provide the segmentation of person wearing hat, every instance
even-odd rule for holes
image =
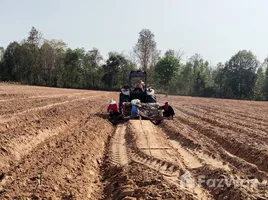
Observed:
[[[173,109],[169,104],[168,102],[165,102],[165,105],[160,108],[164,109],[163,116],[166,117],[173,119],[173,117],[175,114],[174,110]]]
[[[154,89],[153,89],[150,87],[149,87],[146,92],[147,96],[148,103],[156,103],[156,97],[154,93]]]
[[[107,109],[107,113],[108,111],[111,120],[114,120],[114,116],[118,116],[119,114],[118,109],[118,105],[117,107],[116,100],[115,102],[112,98],[109,102],[108,108]]]
[[[133,104],[132,103],[131,114],[131,118],[135,119],[138,118],[139,118],[140,114],[140,112],[137,105]]]
[[[121,90],[120,96],[119,99],[119,110],[120,114],[122,110],[122,106],[123,102],[129,102],[130,100],[130,89],[128,85],[124,85],[122,89]]]

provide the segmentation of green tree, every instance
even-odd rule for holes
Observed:
[[[242,50],[244,51],[240,51],[236,54],[226,63],[224,71],[225,71],[226,79],[225,83],[227,87],[232,89],[233,97],[242,99],[247,98],[252,98],[253,94],[253,90],[255,85],[256,77],[256,70],[259,64],[258,59],[257,61],[256,56],[253,55],[251,51],[250,51]]]
[[[265,63],[264,63],[266,67],[265,74],[264,85],[263,92],[265,100],[268,100],[268,58],[266,58],[265,61]]]
[[[2,62],[4,58],[4,48],[2,47],[0,47],[0,62]]]
[[[40,49],[40,61],[42,72],[42,82],[44,82],[44,85],[49,86],[53,86],[53,80],[52,78],[53,74],[53,70],[55,67],[55,56],[54,49],[48,44],[50,43],[45,42]]]
[[[2,80],[7,81],[7,80],[14,81],[19,81],[19,75],[21,71],[19,62],[20,58],[19,52],[20,46],[18,42],[11,42],[7,47],[3,55],[3,60],[2,69],[1,67]]]
[[[52,78],[51,76],[52,82],[52,86],[57,87],[63,87],[63,82],[64,64],[65,54],[67,49],[67,45],[62,40],[58,40],[52,39],[54,40],[45,40],[45,43],[47,43],[52,47],[54,54],[54,58],[55,58],[53,67],[52,72]]]
[[[156,80],[158,81],[159,85],[162,89],[166,89],[168,95],[170,85],[179,69],[180,65],[180,63],[178,59],[172,56],[168,56],[163,58],[156,64],[155,68],[155,72]]]
[[[19,55],[20,61],[19,60],[21,69],[20,67],[21,74],[20,72],[21,81],[24,83],[36,85],[38,85],[40,84],[42,79],[41,76],[41,72],[42,72],[40,64],[40,54],[39,49],[36,45],[28,43],[23,43],[20,48],[20,57]]]
[[[209,65],[208,61],[204,61],[204,59],[199,54],[195,54],[189,59],[188,64],[190,66],[192,66],[192,84],[191,93],[189,94],[196,96],[207,96],[211,95],[212,91],[212,70],[209,66]]]
[[[104,76],[103,74],[102,82],[107,86],[110,88],[112,88],[118,84],[120,83],[118,82],[117,78],[116,78],[122,68],[124,68],[125,65],[127,65],[127,59],[121,54],[116,53],[118,52],[110,52],[109,55],[109,57],[104,65],[102,66],[105,72]]]
[[[254,90],[254,99],[257,100],[264,100],[264,91],[265,79],[265,75],[262,67],[261,67],[259,68],[258,68],[257,72],[257,76],[255,85]]]
[[[2,78],[3,74],[1,73],[4,68],[4,48],[2,47],[0,47],[0,80],[3,80],[3,76]]]
[[[183,95],[191,95],[192,93],[193,75],[193,67],[191,63],[189,62],[186,63],[186,64],[182,66],[181,71],[177,79],[176,87],[177,85],[177,93]]]
[[[85,55],[83,60],[83,64],[84,68],[83,67],[84,81],[84,86],[87,88],[94,88],[99,87],[99,85],[98,78],[99,80],[102,74],[98,73],[101,71],[99,71],[100,63],[103,59],[98,49],[96,48],[91,49],[93,50],[88,51]]]
[[[226,83],[227,79],[226,81],[227,76],[225,74],[225,68],[224,64],[222,64],[221,62],[217,64],[217,68],[213,71],[213,75],[211,76],[213,76],[214,86],[216,90],[217,94],[215,94],[219,97],[228,97],[225,92],[227,88],[225,88]]]
[[[64,59],[63,78],[63,87],[72,88],[81,88],[82,86],[82,62],[84,55],[84,49],[79,49],[71,50],[73,49],[68,49],[66,52],[66,54]]]

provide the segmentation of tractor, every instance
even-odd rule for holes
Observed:
[[[131,110],[133,105],[137,105],[140,112],[140,114],[141,118],[145,120],[150,120],[155,124],[160,124],[163,119],[164,119],[163,114],[163,110],[162,110],[160,105],[156,102],[156,98],[153,94],[149,94],[148,90],[147,89],[147,72],[145,71],[138,70],[136,71],[131,71],[129,75],[129,92],[126,99],[126,95],[122,94],[122,91],[120,94],[119,106],[119,110],[121,114],[121,117],[124,121],[132,119],[131,114]],[[143,87],[143,91],[141,88],[137,88],[136,86],[137,82],[141,81],[142,79]]]

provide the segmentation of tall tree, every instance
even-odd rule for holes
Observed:
[[[33,44],[37,46],[39,46],[41,44],[42,38],[42,33],[39,31],[34,27],[33,26],[30,32],[29,33],[29,37],[28,35],[27,42],[30,42],[28,43]]]
[[[259,67],[257,71],[256,84],[255,82],[254,93],[254,99],[257,100],[264,100],[264,94],[263,90],[264,92],[265,79],[265,75],[263,69],[263,67]]]
[[[192,63],[188,62],[186,64],[182,66],[181,71],[176,81],[176,85],[177,91],[179,94],[186,95],[191,95],[192,93],[193,75],[193,67]]]
[[[255,85],[256,77],[256,70],[259,64],[258,59],[257,61],[256,56],[253,55],[251,51],[241,50],[243,51],[240,51],[236,54],[227,62],[224,70],[227,77],[226,85],[227,84],[232,89],[234,97],[242,99],[245,98],[251,98],[253,95],[253,90]]]
[[[89,51],[85,54],[83,62],[84,68],[84,76],[85,86],[86,88],[90,88],[93,87],[93,88],[97,87],[97,79],[100,79],[101,75],[100,77],[99,71],[100,63],[103,59],[98,49],[97,48],[93,48],[93,49]]]
[[[176,58],[172,56],[168,56],[166,57],[165,57],[158,62],[155,67],[155,76],[159,83],[159,86],[163,88],[161,89],[166,89],[168,95],[169,89],[169,87],[172,81],[179,69],[180,65],[179,60]]]
[[[265,63],[264,63],[266,67],[265,73],[264,86],[263,91],[265,100],[268,100],[268,58],[266,58],[265,61]]]
[[[206,92],[206,88],[211,87],[212,81],[212,71],[209,65],[208,61],[205,61],[200,54],[196,54],[192,56],[187,63],[190,63],[187,65],[192,66],[192,82],[191,95],[198,96],[203,96],[203,95],[207,96]]]
[[[84,49],[77,49],[71,50],[73,49],[68,49],[66,52],[66,54],[64,60],[63,79],[63,86],[69,88],[81,88],[82,86],[82,71],[83,65],[82,67],[82,62],[84,55]]]
[[[19,51],[20,46],[18,42],[13,42],[9,44],[6,49],[3,56],[3,65],[1,70],[2,78],[3,80],[18,81],[19,81],[20,66],[19,61],[20,58]]]
[[[57,40],[53,39],[54,40],[45,40],[45,43],[48,43],[50,47],[52,47],[54,54],[54,59],[55,57],[54,64],[52,70],[52,86],[57,87],[62,87],[63,85],[63,75],[64,65],[65,53],[67,49],[67,44],[65,43],[61,40]]]
[[[137,59],[143,70],[147,70],[147,69],[152,61],[154,54],[155,56],[156,48],[156,43],[154,38],[154,34],[148,29],[143,29],[140,33],[139,31],[139,36],[138,41],[134,48],[134,52],[137,58]]]
[[[50,44],[46,42],[41,46],[40,51],[40,63],[42,71],[42,83],[43,81],[45,85],[49,86],[53,86],[53,78],[52,80],[53,73],[53,69],[55,69],[55,64],[56,56],[54,52],[54,50],[50,45]]]
[[[4,48],[2,47],[0,47],[0,62],[3,60],[4,56]]]
[[[40,54],[38,46],[28,43],[23,43],[20,48],[20,62],[22,82],[29,84],[37,85],[41,84],[42,80],[41,76],[42,72],[40,62]]]
[[[103,66],[105,73],[102,79],[103,83],[111,88],[112,88],[118,83],[116,79],[116,77],[122,68],[127,63],[126,59],[123,55],[119,54],[116,52],[110,52],[109,55],[109,57],[105,64]]]

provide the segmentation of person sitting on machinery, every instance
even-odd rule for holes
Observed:
[[[134,90],[137,91],[137,90],[144,91],[144,85],[145,85],[143,81],[141,80],[139,80],[136,85],[136,86]]]
[[[120,99],[119,102],[119,111],[121,114],[122,108],[123,101],[124,102],[129,102],[130,100],[130,89],[128,85],[124,85],[122,89],[121,90],[120,96],[119,99]]]
[[[119,116],[120,114],[118,111],[118,107],[116,103],[116,100],[115,102],[112,98],[109,103],[109,105],[107,109],[107,112],[109,112],[110,120],[112,120],[112,122],[115,118],[115,116]]]
[[[135,119],[139,118],[140,114],[140,112],[137,106],[138,105],[134,105],[133,103],[131,111],[131,118]]]
[[[140,103],[141,103],[139,99],[135,99],[131,101],[131,106],[132,104],[131,111],[131,118],[134,119],[138,119],[141,114],[140,109],[139,111]]]
[[[165,102],[165,105],[160,107],[163,109],[164,109],[163,116],[166,117],[173,119],[173,117],[175,114],[174,110],[173,109],[169,104],[168,102]]]
[[[148,103],[156,103],[156,97],[154,93],[154,89],[153,89],[150,87],[149,87],[146,92],[147,96],[147,99]]]

